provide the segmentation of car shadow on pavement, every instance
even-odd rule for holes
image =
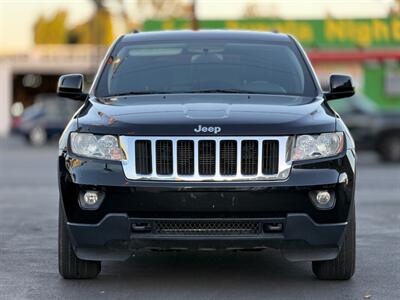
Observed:
[[[310,263],[291,263],[281,257],[279,251],[269,249],[264,251],[254,252],[219,252],[142,252],[126,262],[110,262],[104,263],[100,276],[95,280],[77,281],[62,281],[62,287],[69,291],[74,290],[81,296],[83,291],[89,296],[105,294],[111,297],[120,299],[136,295],[140,298],[155,299],[188,299],[189,297],[206,299],[236,298],[240,299],[263,298],[267,295],[281,299],[282,295],[295,299],[307,299],[307,295],[312,289],[315,296],[315,288],[320,287],[321,292],[316,292],[323,298],[327,284],[317,280],[313,276]],[[337,286],[338,285],[330,282],[329,287]],[[75,290],[79,287],[80,293]]]
[[[309,270],[310,265],[306,263],[290,263],[280,256],[279,251],[269,250],[261,251],[251,251],[223,252],[219,251],[207,252],[144,252],[140,253],[126,263],[119,265],[117,271],[121,272],[123,277],[140,278],[144,278],[148,276],[153,280],[157,277],[163,278],[180,277],[184,280],[190,280],[191,275],[197,281],[201,276],[209,280],[212,278],[217,279],[225,276],[230,277],[231,280],[238,279],[242,280],[246,277],[252,277],[252,281],[257,277],[262,277],[264,281],[266,277],[282,278],[288,276],[293,277],[306,276],[310,277]],[[103,276],[106,281],[114,275],[113,266],[105,263]],[[297,272],[293,272],[295,268]]]

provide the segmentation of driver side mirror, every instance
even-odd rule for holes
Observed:
[[[69,74],[67,75],[63,75],[59,77],[57,88],[57,94],[61,97],[69,98],[75,100],[82,100],[80,101],[86,100],[86,99],[88,95],[85,93],[83,91],[84,76],[81,74]]]
[[[331,100],[349,97],[353,96],[355,92],[353,85],[351,76],[346,75],[334,74],[330,76],[330,91],[324,94],[327,100]]]

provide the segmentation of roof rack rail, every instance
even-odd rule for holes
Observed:
[[[135,33],[139,33],[141,32],[137,29],[133,29],[132,33],[137,34]]]

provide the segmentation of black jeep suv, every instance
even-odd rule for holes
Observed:
[[[92,278],[99,274],[102,260],[125,260],[140,250],[257,250],[269,247],[279,249],[284,257],[292,261],[312,261],[313,272],[319,279],[349,279],[355,270],[355,215],[354,200],[356,156],[352,137],[339,116],[328,104],[330,100],[354,95],[351,78],[344,75],[331,75],[329,92],[323,93],[311,65],[301,47],[293,37],[284,34],[231,31],[129,33],[117,39],[104,58],[89,93],[83,93],[83,76],[78,74],[61,76],[57,90],[60,96],[84,101],[83,105],[69,122],[59,142],[59,181],[60,199],[59,222],[59,271],[64,278]]]

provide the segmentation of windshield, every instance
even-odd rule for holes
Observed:
[[[120,45],[109,59],[97,85],[96,96],[103,97],[132,94],[173,93],[250,93],[287,95],[316,96],[316,90],[313,80],[298,50],[293,43],[276,42],[272,43],[262,42],[224,41],[193,40],[184,42],[161,42],[126,44]]]

